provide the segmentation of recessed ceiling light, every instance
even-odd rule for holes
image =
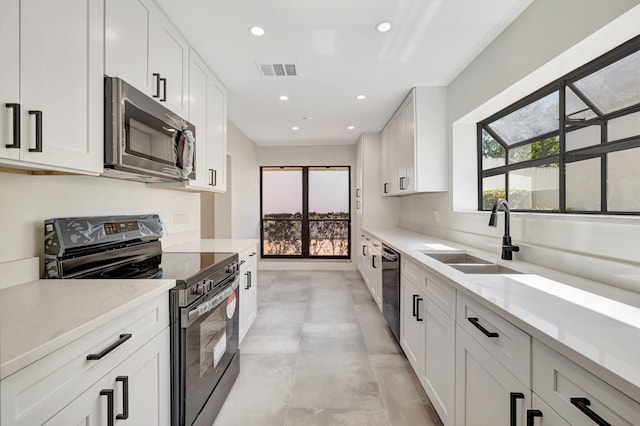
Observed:
[[[387,21],[382,21],[376,25],[376,30],[382,33],[388,32],[391,28],[391,23]]]
[[[263,36],[265,32],[264,29],[258,26],[254,26],[250,28],[251,35],[252,34],[258,37]]]
[[[349,130],[353,130],[356,128],[353,126],[348,126],[347,129]]]
[[[285,101],[289,99],[288,96],[284,95],[280,95],[282,96],[279,96],[279,98],[281,101]]]
[[[362,100],[366,99],[366,96],[364,95],[357,95],[356,98],[358,100]]]
[[[294,126],[293,125],[292,130],[296,131],[300,129],[299,128],[298,126]]]
[[[306,116],[301,118],[304,120],[310,120],[313,118],[309,116]]]

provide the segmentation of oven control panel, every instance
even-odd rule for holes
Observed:
[[[129,222],[105,223],[104,224],[104,229],[106,234],[109,235],[122,233],[134,231],[139,231],[139,226],[137,221],[127,221]]]

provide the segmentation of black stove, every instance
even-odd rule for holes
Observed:
[[[112,216],[50,219],[45,222],[45,269],[47,278],[120,279],[170,279],[176,281],[176,286],[169,292],[172,378],[172,425],[211,425],[222,405],[239,372],[239,269],[237,253],[193,253],[163,252],[159,240],[164,234],[163,225],[158,215]]]

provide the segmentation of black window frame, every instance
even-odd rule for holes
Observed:
[[[545,165],[558,162],[559,180],[558,210],[510,209],[517,212],[604,215],[640,215],[640,211],[608,211],[607,200],[607,154],[629,149],[640,148],[640,135],[625,138],[613,141],[607,141],[607,124],[609,120],[631,114],[640,112],[640,103],[606,114],[602,112],[585,96],[575,87],[574,83],[630,55],[640,51],[640,36],[636,36],[628,41],[569,73],[568,73],[498,112],[477,123],[477,164],[478,172],[477,191],[477,205],[479,211],[489,211],[491,207],[485,208],[483,197],[483,178],[500,175],[505,176],[505,199],[509,197],[509,172],[516,170]],[[559,130],[539,135],[510,145],[491,129],[489,124],[554,92],[559,94]],[[600,181],[600,210],[566,210],[566,164],[595,158],[601,158]],[[559,137],[559,154],[511,163],[509,161],[509,150],[554,136]],[[592,125],[601,125],[601,143],[594,145],[567,151],[565,146],[567,132],[587,127]],[[482,167],[483,131],[487,132],[505,151],[505,164],[484,171]],[[567,120],[565,97],[567,86],[598,116],[585,120]]]
[[[260,166],[260,252],[261,258],[268,259],[319,259],[342,260],[351,260],[351,255],[352,242],[351,233],[352,222],[351,193],[352,180],[351,166],[345,165],[337,165],[329,166],[324,165],[320,166]],[[324,219],[314,218],[309,218],[308,204],[309,200],[308,181],[309,183],[309,169],[314,169],[317,168],[346,168],[348,172],[348,216],[346,219],[328,218]],[[263,175],[264,169],[278,169],[283,169],[298,168],[302,170],[302,219],[265,219],[263,211]],[[302,221],[302,246],[300,255],[273,255],[264,253],[264,224],[265,220],[274,221]],[[347,222],[347,255],[341,256],[328,255],[318,256],[309,254],[310,240],[310,222],[320,222],[318,221]]]

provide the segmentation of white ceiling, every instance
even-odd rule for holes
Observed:
[[[446,85],[530,4],[532,0],[156,0],[229,90],[228,117],[258,145],[354,144],[359,134],[366,131],[380,131],[409,90],[415,86]],[[262,77],[258,69],[257,63],[296,63],[299,75],[295,77]],[[381,21],[390,21],[394,27],[385,34],[375,31],[375,25]],[[255,25],[263,27],[266,33],[261,37],[250,35],[249,28]],[[355,100],[360,93],[368,96],[364,101]],[[288,95],[289,100],[280,102],[279,95]]]

